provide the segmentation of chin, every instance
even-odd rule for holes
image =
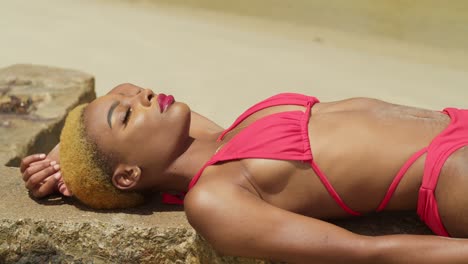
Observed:
[[[177,108],[182,112],[186,112],[190,113],[191,109],[190,108],[186,103],[180,102],[174,102],[171,107]]]
[[[191,111],[188,105],[184,103],[179,102],[175,102],[171,107],[170,111],[171,117],[173,117],[174,123],[175,121],[174,127],[174,131],[179,131],[179,136],[183,137],[184,136],[188,136],[188,134],[190,126],[191,115]]]
[[[190,119],[191,111],[191,110],[187,104],[185,103],[179,102],[175,102],[174,104],[169,107],[172,109],[168,109],[175,115],[178,116],[178,120],[179,118],[184,119]]]

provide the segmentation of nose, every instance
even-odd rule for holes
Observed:
[[[155,96],[154,92],[150,89],[143,89],[137,96],[138,101],[144,106],[149,107],[147,106],[151,106],[151,99]]]

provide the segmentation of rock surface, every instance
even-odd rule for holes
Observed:
[[[19,166],[20,158],[28,154],[38,152],[44,152],[51,149],[58,142],[58,138],[66,113],[78,104],[90,101],[95,98],[94,85],[94,79],[91,75],[75,71],[43,66],[27,65],[16,65],[0,69],[0,109],[4,109],[0,113],[0,164]],[[19,107],[13,105],[9,112],[6,106],[11,105],[12,97],[23,99],[25,105],[29,99],[32,105],[27,113],[16,113]]]
[[[0,263],[187,263],[267,263],[259,260],[220,256],[202,239],[195,232],[189,225],[181,207],[162,205],[157,196],[144,206],[135,209],[119,211],[94,211],[86,209],[72,199],[68,199],[60,197],[51,197],[45,200],[36,200],[29,196],[20,177],[17,168],[0,167],[0,225]]]
[[[4,109],[10,109],[11,113],[0,113],[0,263],[270,263],[259,260],[220,256],[191,228],[186,219],[182,207],[162,205],[157,195],[145,205],[135,209],[115,211],[96,211],[85,208],[71,198],[56,197],[40,200],[36,200],[29,196],[17,168],[3,166],[3,164],[13,165],[18,164],[19,158],[28,153],[47,151],[56,143],[66,112],[78,104],[94,99],[94,82],[92,76],[79,72],[41,66],[23,65],[17,65],[4,69],[0,69],[0,104],[4,103]],[[397,214],[383,214],[343,221],[335,221],[335,223],[358,233],[369,235],[404,233],[431,233],[426,227],[420,223],[414,213],[401,213]],[[31,105],[27,105],[29,96],[32,100]],[[20,98],[11,100],[11,94]]]

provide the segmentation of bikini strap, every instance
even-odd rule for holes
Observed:
[[[380,204],[376,210],[378,212],[383,211],[391,199],[393,195],[401,180],[408,170],[416,161],[420,157],[425,153],[426,153],[428,148],[426,147],[425,147],[412,155],[405,163],[395,177],[392,182],[385,196]]]
[[[249,108],[232,123],[232,125],[228,128],[219,136],[217,140],[218,142],[222,140],[226,134],[251,115],[263,109],[274,106],[287,104],[290,105],[296,105],[307,106],[307,103],[317,103],[320,101],[316,97],[308,96],[302,94],[292,93],[282,93],[268,98],[256,104]]]

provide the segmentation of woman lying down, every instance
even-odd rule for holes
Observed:
[[[468,146],[468,111],[452,108],[435,111],[404,106],[366,98],[356,98],[333,102],[321,102],[313,96],[289,93],[275,95],[254,105],[237,118],[229,128],[225,129],[206,118],[191,111],[187,104],[176,101],[172,97],[130,84],[122,84],[89,104],[78,106],[68,115],[58,146],[48,154],[36,154],[23,158],[21,169],[26,186],[38,198],[57,191],[73,196],[91,208],[124,208],[137,206],[143,202],[143,193],[167,191],[184,193],[183,205],[190,224],[218,251],[223,254],[302,263],[468,263],[468,240],[447,237],[463,238],[468,236]],[[372,237],[355,234],[325,221],[329,219],[359,216],[376,211],[393,211],[414,209],[435,235],[393,235]]]

